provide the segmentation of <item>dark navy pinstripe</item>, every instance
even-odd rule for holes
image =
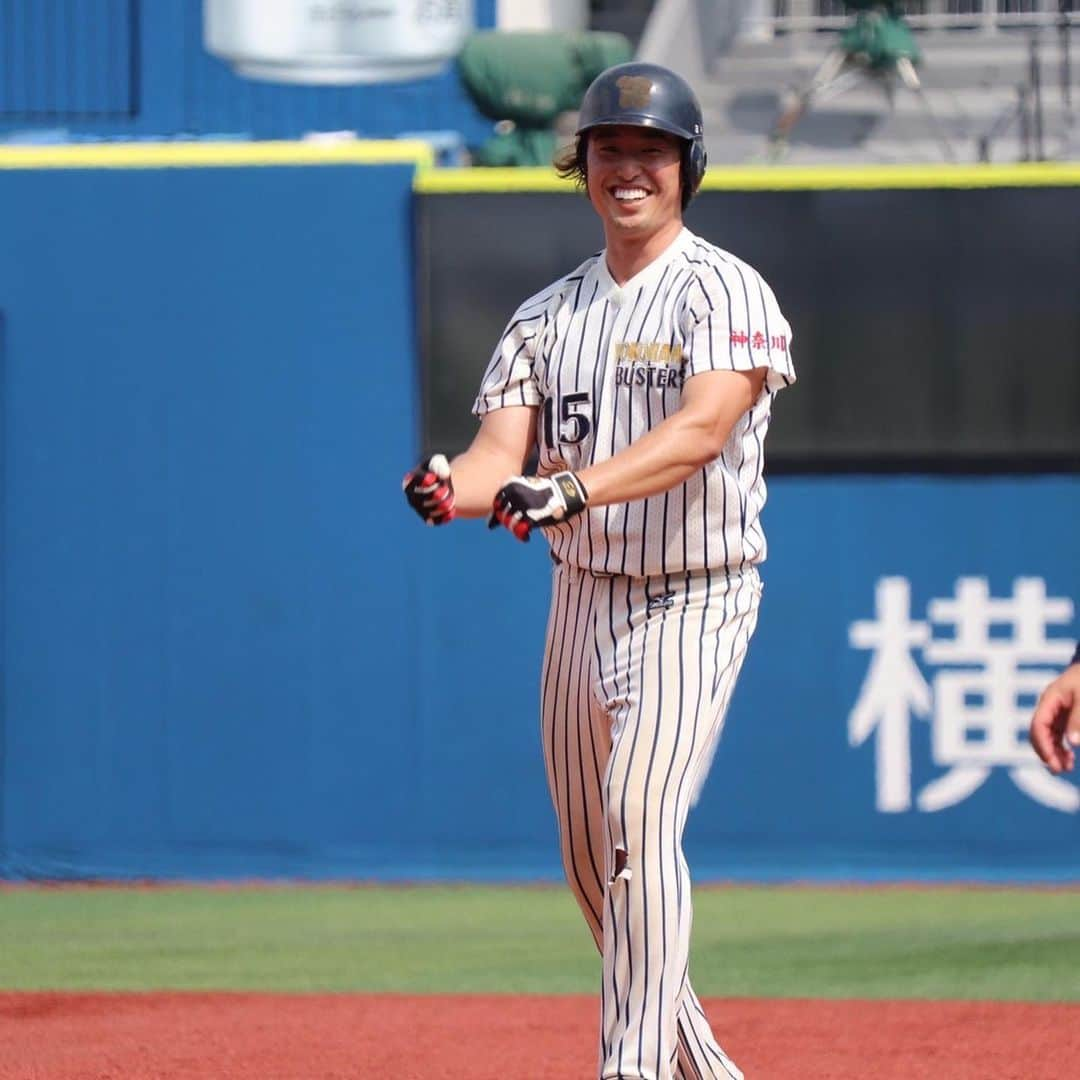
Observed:
[[[603,566],[603,572],[611,572],[610,559],[610,521],[613,510],[612,506],[605,506],[603,510],[604,522],[602,533],[605,539],[605,554]],[[617,410],[617,398],[612,410],[611,435],[611,443],[609,456],[614,456],[617,448],[617,442],[618,426],[616,422]],[[643,294],[642,290],[638,289],[633,305],[628,316],[626,325],[628,329],[633,324],[633,318]],[[629,421],[626,426],[629,428]]]
[[[650,500],[641,500],[627,506],[624,511],[624,543],[621,573],[631,573],[628,563],[629,552],[627,542],[626,525],[640,506],[641,522],[639,531],[642,537],[640,569],[635,567],[635,572],[645,577],[647,562],[646,557],[649,535],[647,525],[649,504]],[[646,331],[646,326],[657,300],[661,295],[671,270],[670,264],[664,268],[660,281],[656,285],[642,319],[638,335],[639,340],[649,340],[650,335]],[[652,429],[651,395],[645,394],[645,430]]]
[[[592,360],[592,371],[590,389],[593,416],[599,416],[603,407],[604,367],[602,360],[604,344],[607,339],[606,330],[608,314],[608,304],[605,299],[601,304],[600,325],[598,336],[598,344]],[[576,565],[591,565],[593,557],[593,539],[591,531],[587,529],[577,529],[576,534],[576,548],[574,561]],[[596,439],[592,439],[588,455],[588,462],[592,463],[595,458]],[[589,550],[587,556],[582,549],[586,542]]]
[[[559,815],[565,829],[567,849],[572,853],[574,848],[574,815],[571,800],[571,790],[568,733],[570,729],[571,703],[569,691],[565,699],[565,723],[563,727],[563,789],[560,794],[557,769],[553,769],[554,782],[552,794],[557,803],[564,798],[564,806]],[[588,900],[588,895],[575,860],[571,859],[569,866],[577,886],[576,893],[586,901],[595,920],[599,923],[600,917]],[[559,657],[557,668],[556,691],[566,681],[563,677],[563,661],[565,654],[566,638],[562,637],[560,644]],[[571,658],[578,638],[578,620],[581,614],[581,606],[575,603],[573,607],[575,621],[571,639]],[[551,740],[551,761],[555,762],[559,756],[555,745],[556,731],[553,725]],[[568,602],[565,610],[571,609]],[[595,873],[595,862],[592,867]]]
[[[653,737],[649,754],[641,803],[640,873],[645,941],[644,947],[645,961],[642,1011],[647,1014],[650,988],[649,969],[649,908],[648,904],[651,860],[650,861],[648,818],[651,781],[655,764],[664,714],[663,678],[662,661],[666,614],[665,609],[658,620],[659,628],[658,634],[656,684],[658,688]],[[638,1065],[642,1066],[645,1025],[641,1023],[639,1027],[638,1046]],[[656,993],[662,1003],[665,967],[661,965]],[[658,1001],[657,1010],[657,1028],[659,1033],[664,1018],[662,1005]],[[661,937],[662,954],[666,960],[667,934]],[[655,862],[662,876],[662,852],[658,852]],[[658,894],[663,905],[665,895],[661,879]],[[647,584],[645,590],[646,602],[650,598]],[[665,924],[664,911],[662,907],[661,926]],[[681,716],[677,721],[677,726],[681,726]],[[677,743],[678,729],[675,736]]]
[[[580,643],[575,629],[575,656],[579,657],[577,693],[576,697],[578,702],[587,700],[590,692],[589,679],[590,666],[587,662],[588,650],[578,647]],[[593,882],[602,886],[602,873],[597,863],[593,839],[593,830],[586,827],[585,836]],[[578,775],[581,779],[582,791],[582,801],[585,802],[586,765],[583,753],[583,742],[580,724],[573,724],[577,738],[578,760]],[[594,591],[590,589],[585,612],[584,627],[588,629],[594,639],[596,634],[590,631],[594,616]],[[591,723],[588,730],[593,751],[594,774],[598,786],[599,784],[599,771],[595,769],[595,743]],[[590,902],[589,909],[594,913],[598,926],[601,918],[600,910]],[[567,730],[571,725],[571,711],[569,698],[567,704]]]
[[[630,790],[629,779],[629,769],[640,732],[640,713],[638,713],[631,742],[627,765],[627,772],[623,777],[618,817],[619,821],[619,840],[625,845],[628,831],[626,805],[628,795]],[[631,595],[632,583],[630,578],[622,578],[626,583],[626,592],[627,655],[626,668],[628,675],[628,695],[630,688],[630,673],[632,665],[634,628],[632,619],[633,609]],[[631,927],[629,917],[625,922],[627,940],[627,953],[629,960],[628,980],[625,991],[626,1009],[626,1019],[629,1021],[631,1003],[635,987],[633,962],[634,952],[630,935]],[[618,1061],[621,1072],[623,1056],[623,1041],[619,1040]],[[609,774],[608,782],[607,801],[611,806],[611,779]],[[627,703],[627,724],[633,706]],[[625,726],[621,734],[621,739],[625,739]],[[612,761],[613,767],[616,759],[613,754]],[[614,891],[610,891],[614,898]]]
[[[657,834],[658,838],[666,839],[664,827],[664,809],[668,804],[668,790],[675,763],[679,753],[683,723],[686,716],[683,703],[685,673],[683,652],[680,648],[678,655],[678,689],[674,713],[678,718],[674,747],[669,759],[661,792]],[[659,863],[660,873],[660,891],[662,908],[661,921],[666,926],[669,890],[664,869],[664,863],[662,857]],[[689,597],[689,581],[684,587],[683,602],[680,612],[678,634],[681,642],[684,633],[687,604]],[[675,906],[677,921],[681,924],[682,894],[681,877],[676,872]],[[664,1020],[663,1010],[657,1010],[657,1044],[662,1043],[663,1036],[662,1024]],[[670,591],[671,579],[665,575],[664,584],[665,594]],[[667,938],[664,942],[664,958],[666,967],[667,949]],[[678,851],[677,842],[670,850]],[[662,718],[658,715],[657,723],[659,728]],[[662,678],[662,671],[657,674]]]

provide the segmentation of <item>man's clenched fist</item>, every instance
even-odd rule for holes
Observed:
[[[450,522],[456,515],[454,492],[449,463],[443,454],[435,454],[405,475],[403,482],[403,489],[408,502],[428,525],[441,525]]]
[[[561,472],[549,477],[513,477],[495,495],[492,515],[488,523],[490,529],[501,524],[507,528],[521,541],[528,541],[531,529],[559,524],[581,512],[587,504],[588,495],[584,486],[573,472]]]

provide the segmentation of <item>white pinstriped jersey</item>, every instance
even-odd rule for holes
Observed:
[[[679,408],[685,380],[704,371],[768,369],[762,395],[738,421],[720,456],[672,490],[630,503],[588,509],[569,522],[544,530],[554,553],[561,561],[596,572],[646,576],[707,568],[740,567],[761,562],[767,551],[758,516],[765,500],[763,445],[775,393],[796,379],[790,353],[791,331],[769,286],[752,267],[684,229],[663,254],[621,287],[612,280],[602,252],[526,301],[514,312],[485,373],[473,412],[480,417],[497,408],[517,405],[538,406],[538,474],[579,469],[615,455]]]

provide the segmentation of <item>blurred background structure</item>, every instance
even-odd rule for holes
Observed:
[[[270,8],[245,0],[70,0],[6,0],[0,9],[0,135],[11,140],[168,137],[295,138],[314,131],[354,132],[363,137],[394,137],[425,131],[448,160],[460,161],[464,147],[482,145],[495,121],[479,111],[450,62],[471,32],[556,34],[585,47],[590,35],[621,34],[628,51],[682,71],[696,88],[704,106],[711,162],[744,163],[770,159],[769,138],[781,113],[810,85],[829,51],[850,40],[855,19],[878,20],[884,15],[912,38],[922,94],[910,93],[891,65],[863,56],[863,73],[817,96],[784,149],[793,163],[974,161],[1073,160],[1079,154],[1076,115],[1080,67],[1072,37],[1080,17],[1074,0],[588,0],[448,0],[417,5],[415,19],[372,35],[371,5],[330,0],[276,0]],[[265,62],[266,51],[287,54],[313,33],[324,35],[323,73],[304,86],[300,63]],[[273,18],[293,19],[296,40],[260,30]],[[435,77],[407,78],[429,32],[426,59]],[[518,65],[518,78],[526,85],[546,76],[541,54],[530,71]],[[333,70],[329,52],[351,53],[353,64]],[[557,84],[562,75],[557,66],[546,75]]]
[[[424,531],[402,504],[399,479],[422,451],[460,449],[474,428],[468,405],[491,350],[514,306],[602,245],[590,206],[548,168],[466,168],[468,162],[535,165],[573,129],[573,106],[593,70],[632,54],[684,72],[704,101],[710,167],[687,224],[762,270],[792,324],[799,385],[779,399],[770,441],[766,601],[711,779],[688,827],[690,859],[702,877],[1076,879],[1080,787],[1043,771],[1023,739],[1036,694],[1073,651],[1080,597],[1080,183],[1075,122],[1074,4],[1047,0],[928,0],[908,3],[657,0],[0,0],[0,761],[0,877],[358,877],[557,878],[560,873],[534,718],[549,569],[540,545],[516,546],[472,523]],[[430,566],[447,568],[434,599],[425,581]]]
[[[1073,36],[1080,17],[1073,0],[898,0],[888,3],[834,0],[738,0],[730,4],[694,3],[690,0],[662,0],[653,11],[641,45],[642,54],[666,63],[685,58],[679,41],[699,42],[696,73],[705,107],[711,160],[741,163],[756,158],[787,100],[804,89],[819,71],[825,55],[849,31],[858,12],[892,13],[910,29],[920,58],[918,71],[926,101],[908,92],[890,72],[868,73],[818,100],[792,139],[791,158],[803,163],[934,162],[943,160],[942,132],[958,161],[1075,159],[1080,152],[1076,119],[1078,76]],[[688,33],[695,20],[704,32]],[[928,121],[928,108],[941,130]]]

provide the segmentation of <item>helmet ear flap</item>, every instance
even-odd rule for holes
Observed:
[[[687,206],[692,198],[698,191],[706,169],[707,157],[703,139],[697,137],[687,142],[684,153],[684,168],[686,188],[683,194],[683,209]]]

